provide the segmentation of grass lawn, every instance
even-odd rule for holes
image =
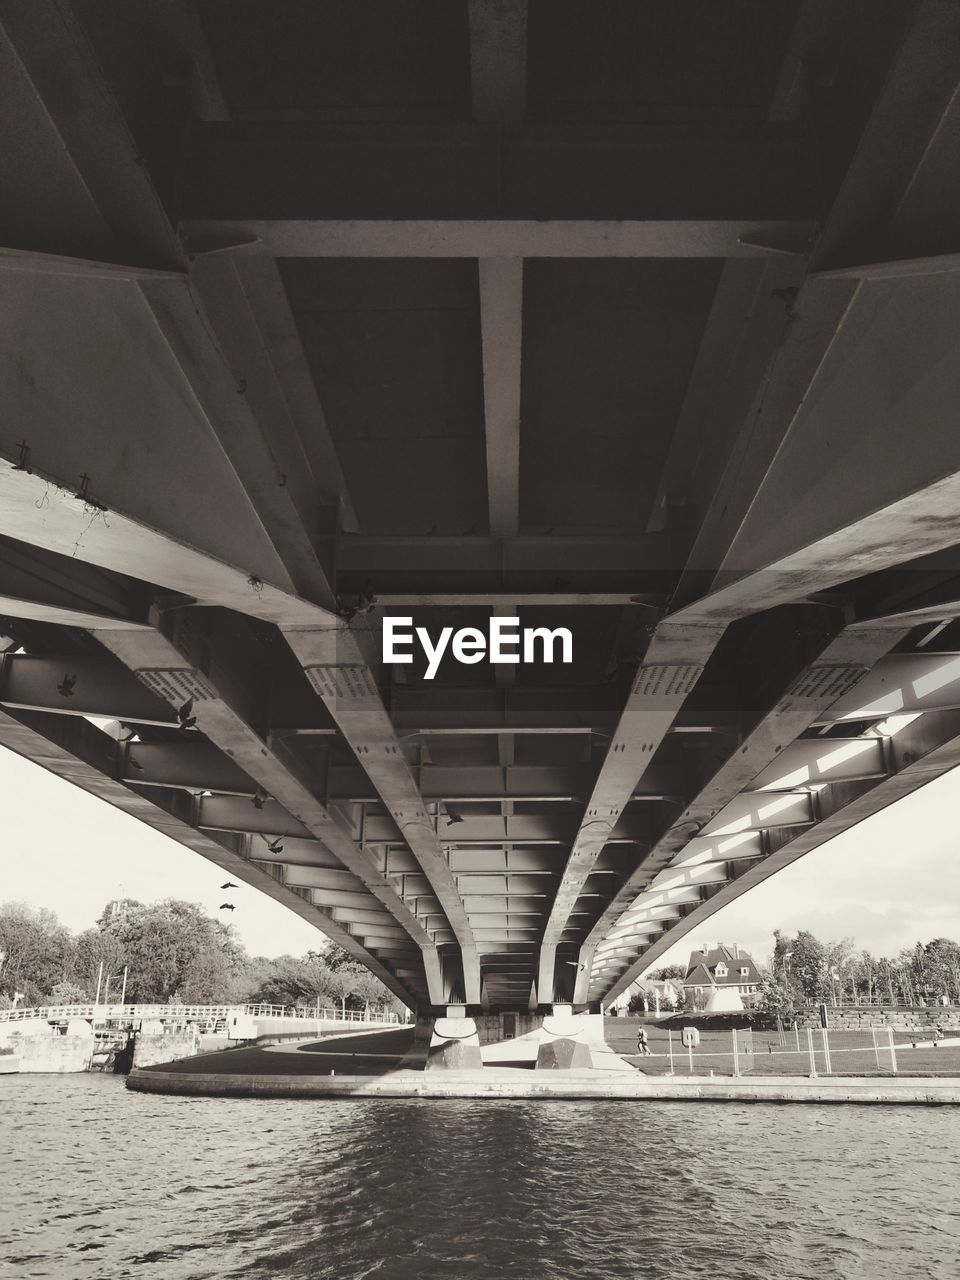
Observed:
[[[776,1031],[738,1031],[739,1071],[741,1075],[811,1075],[811,1064],[806,1031],[800,1030],[798,1051],[796,1033],[785,1030],[782,1042]],[[605,1018],[604,1023],[606,1042],[616,1051],[630,1060],[647,1074],[659,1075],[671,1073],[670,1032],[651,1020],[639,1018]],[[828,1040],[832,1075],[887,1075],[894,1074],[886,1029],[878,1029],[876,1049],[869,1032],[829,1031]],[[929,1046],[929,1034],[923,1033],[928,1047],[913,1048],[910,1033],[894,1032],[898,1075],[960,1076],[960,1034],[950,1032],[951,1040],[935,1048]],[[700,1044],[693,1052],[693,1075],[734,1075],[733,1031],[700,1030]],[[691,1074],[690,1055],[682,1045],[679,1027],[672,1029],[673,1070],[677,1074]],[[822,1034],[818,1029],[813,1032],[814,1063],[817,1074],[828,1074]],[[637,1032],[642,1025],[647,1029],[649,1056],[637,1056]]]

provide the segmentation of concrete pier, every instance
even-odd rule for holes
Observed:
[[[473,1018],[462,1016],[461,1011],[455,1008],[450,1010],[449,1016],[436,1019],[433,1024],[423,1069],[428,1071],[445,1070],[480,1070],[483,1066],[477,1025]]]

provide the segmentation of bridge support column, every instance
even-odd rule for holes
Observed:
[[[589,1069],[594,1065],[589,1040],[592,1026],[588,1015],[574,1015],[572,1006],[555,1004],[551,1014],[544,1016],[536,1062],[536,1070],[552,1069],[561,1070]]]
[[[466,1016],[465,1006],[452,1005],[447,1007],[446,1016],[436,1018],[430,1029],[430,1038],[424,1070],[468,1070],[481,1069],[483,1065],[477,1024],[474,1019]]]

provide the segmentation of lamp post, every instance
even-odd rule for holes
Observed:
[[[785,983],[792,1000],[793,993],[792,989],[793,981],[792,967],[790,963],[793,955],[793,950],[784,952],[783,961],[783,968]]]

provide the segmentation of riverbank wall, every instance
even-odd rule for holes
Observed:
[[[932,1032],[938,1027],[944,1030],[960,1030],[960,1007],[925,1006],[909,1008],[890,1006],[835,1007],[827,1006],[798,1010],[795,1019],[784,1020],[784,1025],[792,1029],[794,1023],[801,1030],[869,1031],[873,1029],[889,1028],[908,1033]],[[688,1025],[707,1030],[724,1030],[752,1028],[759,1031],[776,1029],[776,1018],[769,1013],[748,1009],[741,1012],[711,1013],[697,1011],[674,1013],[656,1018],[645,1014],[631,1015],[613,1020],[618,1024],[654,1026],[677,1031]]]
[[[960,1029],[960,1009],[931,1006],[919,1008],[870,1007],[833,1009],[827,1006],[826,1023],[828,1029],[853,1031],[889,1027],[897,1031],[912,1032],[932,1031],[938,1027],[951,1030]],[[818,1013],[808,1013],[798,1022],[801,1027],[820,1027],[821,1021]]]
[[[82,1072],[90,1069],[93,1057],[94,1043],[92,1036],[76,1035],[49,1035],[45,1036],[24,1036],[12,1037],[8,1043],[13,1047],[14,1056],[19,1060],[19,1073],[60,1074]]]
[[[197,1027],[192,1026],[185,1029],[151,1034],[136,1033],[133,1049],[132,1068],[136,1069],[169,1062],[197,1055],[200,1051],[201,1036]]]
[[[534,1101],[593,1100],[652,1102],[658,1101],[888,1105],[960,1105],[960,1078],[936,1079],[815,1078],[807,1079],[769,1077],[750,1081],[709,1078],[668,1079],[631,1074],[591,1072],[542,1072],[485,1068],[481,1071],[420,1072],[400,1071],[378,1076],[318,1076],[274,1074],[233,1074],[139,1070],[128,1076],[127,1087],[133,1091],[188,1096],[347,1098],[512,1099]]]

